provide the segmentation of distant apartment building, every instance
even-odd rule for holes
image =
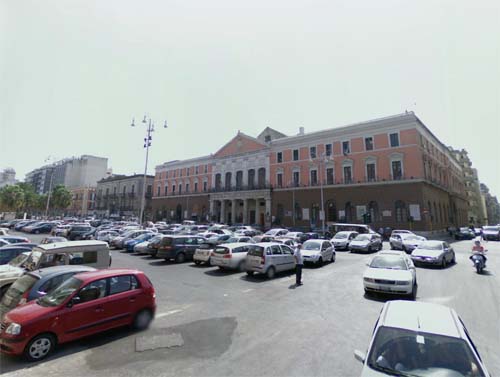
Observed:
[[[139,174],[129,176],[125,175],[115,175],[102,179],[97,182],[95,203],[95,212],[97,216],[109,218],[138,218],[140,214],[141,202],[143,191],[144,175]],[[151,201],[154,176],[148,175],[146,178],[146,186],[145,219],[151,219]]]
[[[16,173],[14,169],[10,168],[6,168],[1,170],[0,171],[0,188],[9,185],[13,185],[17,183],[16,178],[15,180]]]
[[[486,224],[487,214],[483,199],[481,193],[477,170],[472,167],[472,163],[466,150],[456,150],[451,147],[448,147],[462,168],[463,177],[468,207],[468,222],[477,226]]]
[[[94,214],[96,207],[95,201],[96,193],[96,187],[80,187],[70,189],[72,196],[72,201],[71,205],[67,208],[66,213],[68,215],[81,217],[90,216]]]
[[[500,224],[500,204],[496,196],[493,196],[490,192],[489,188],[484,183],[480,183],[480,188],[483,201],[486,209],[487,217],[486,224],[493,225]]]
[[[288,136],[267,127],[256,139],[240,132],[213,155],[180,161],[173,161],[157,166],[153,194],[153,210],[156,218],[175,221],[189,219],[256,224],[266,226],[276,224],[307,229],[321,227],[323,219],[327,225],[337,222],[359,223],[364,222],[371,224],[373,228],[386,227],[425,230],[443,229],[448,226],[467,224],[468,211],[462,167],[450,151],[424,124],[413,112],[316,132],[306,133],[302,127],[296,136]]]
[[[91,187],[95,187],[98,180],[106,176],[108,159],[89,155],[82,155],[84,156],[70,158],[58,161],[52,164],[46,165],[32,171],[26,175],[26,182],[32,185],[37,193],[41,194],[48,193],[50,186],[63,185],[68,188]]]

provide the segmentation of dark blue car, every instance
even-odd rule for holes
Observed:
[[[88,266],[78,265],[65,265],[45,268],[29,272],[18,279],[8,289],[0,301],[0,319],[9,311],[20,305],[38,298],[48,293],[65,281],[78,273],[92,271],[96,271],[96,269]]]
[[[43,233],[50,233],[52,230],[54,226],[54,224],[52,223],[41,223],[30,229],[30,233],[38,234]]]
[[[125,240],[124,247],[127,252],[133,252],[136,245],[145,241],[147,241],[156,235],[156,233],[145,233],[133,239],[126,241]]]
[[[30,252],[32,249],[28,247],[16,246],[7,245],[7,246],[0,247],[0,265],[8,264],[10,261],[16,257],[24,252]]]

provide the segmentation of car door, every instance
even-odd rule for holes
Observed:
[[[63,321],[63,337],[68,340],[90,335],[94,333],[106,330],[109,326],[106,322],[106,315],[104,311],[104,305],[106,301],[107,289],[107,279],[101,279],[90,282],[79,290],[79,292],[73,297],[78,297],[79,302],[68,308],[60,317]]]
[[[451,247],[447,242],[443,242],[443,249],[445,253],[445,257],[447,262],[451,262],[453,258],[453,252]]]
[[[139,308],[143,307],[143,295],[141,295],[142,291],[136,278],[134,275],[119,275],[108,278],[109,292],[104,303],[103,303],[105,315],[110,327],[115,327],[130,324],[132,321],[135,314]]]
[[[415,284],[416,280],[416,269],[413,262],[410,257],[407,256],[405,259],[407,266],[412,275],[413,281]]]
[[[284,270],[288,270],[296,268],[295,267],[295,259],[293,255],[293,249],[287,245],[282,244],[284,245],[280,245],[282,253],[283,262],[284,262],[283,266]]]
[[[276,245],[270,245],[269,249],[271,253],[269,256],[266,256],[266,261],[269,257],[270,265],[274,266],[277,272],[282,271],[285,267],[284,263],[283,256],[280,246]]]
[[[321,247],[321,252],[322,260],[325,262],[329,260],[330,260],[332,252],[330,246],[329,242],[325,241],[323,241]]]

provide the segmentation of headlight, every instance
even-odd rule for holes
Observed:
[[[364,281],[367,282],[371,282],[372,284],[375,280],[376,279],[364,277]]]
[[[21,332],[21,325],[20,325],[16,323],[11,323],[7,328],[5,332],[7,334],[15,335],[19,335]]]

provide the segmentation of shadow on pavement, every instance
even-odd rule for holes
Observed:
[[[212,266],[204,263],[198,264],[193,263],[189,265],[189,267],[194,268],[209,268],[214,266]]]
[[[403,300],[412,301],[414,300],[410,297],[406,295],[399,295],[391,294],[377,293],[373,292],[368,294],[366,293],[364,294],[364,298],[368,300],[379,302],[385,302],[393,300]],[[417,299],[418,297],[418,291],[417,293]]]
[[[269,279],[263,274],[259,274],[255,273],[255,274],[251,276],[246,274],[240,277],[241,280],[247,281],[253,283],[263,283],[269,281],[285,278],[292,276],[290,275],[295,275],[295,270],[290,270],[292,271],[288,271],[277,273],[273,279]]]
[[[218,277],[232,275],[239,273],[241,273],[242,272],[238,270],[226,269],[215,268],[215,269],[204,271],[204,274],[212,276],[216,276]]]

